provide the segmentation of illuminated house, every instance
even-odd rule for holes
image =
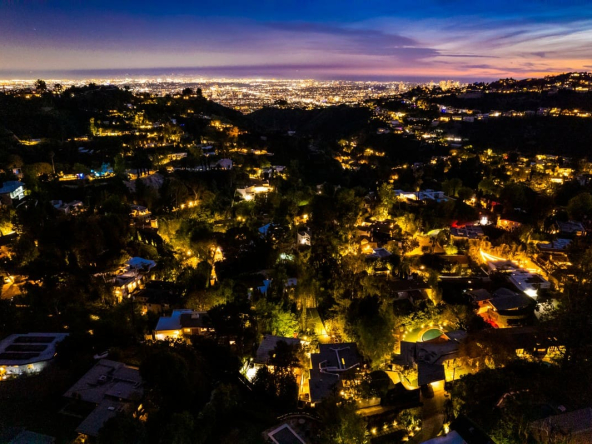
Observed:
[[[503,218],[499,217],[497,221],[497,227],[503,229],[507,231],[513,231],[518,228],[522,227],[522,223],[518,221],[510,219],[511,218]]]
[[[25,191],[24,184],[19,181],[8,181],[0,184],[0,202],[4,205],[12,205],[12,200],[18,200],[23,199],[25,195]]]
[[[480,297],[477,303],[479,307],[477,313],[487,322],[491,325],[497,328],[505,328],[523,324],[528,319],[533,315],[535,306],[533,299],[522,293],[514,292],[505,288],[500,288],[491,295]],[[472,292],[476,295],[480,295],[477,291]]]
[[[303,231],[298,231],[297,236],[297,244],[300,246],[310,246],[311,244],[311,235],[309,230],[301,230]]]
[[[153,334],[154,340],[182,339],[186,336],[202,335],[206,335],[214,332],[207,312],[200,312],[189,309],[177,309],[172,312],[171,316],[160,317]]]
[[[254,199],[256,195],[269,193],[269,192],[273,191],[273,187],[270,186],[269,183],[262,183],[258,184],[253,184],[249,186],[242,188],[237,189],[238,194],[245,200],[249,201]]]
[[[547,289],[551,288],[551,283],[538,274],[526,270],[509,260],[497,257],[481,251],[481,256],[486,263],[490,273],[500,273],[504,275],[508,281],[521,291],[532,298],[537,298],[539,289]]]
[[[565,236],[579,236],[586,235],[586,230],[581,222],[574,221],[570,221],[566,222],[556,221],[552,228],[550,229],[551,234],[559,234]]]
[[[341,380],[341,375],[349,371],[353,371],[361,366],[362,361],[355,343],[341,343],[337,344],[319,344],[319,353],[315,353],[311,355],[311,365],[309,385],[310,393],[310,402],[314,404],[320,402],[334,391]]]
[[[9,336],[0,342],[0,379],[4,379],[11,376],[19,376],[25,374],[37,373],[43,370],[56,355],[56,345],[69,335],[65,333],[30,333],[28,334],[14,334]]]
[[[283,342],[289,346],[294,347],[300,347],[305,343],[298,338],[283,337],[271,335],[265,335],[258,348],[252,366],[247,371],[247,378],[251,380],[256,374],[257,370],[263,367],[274,367],[270,364],[270,360],[275,357],[274,352],[280,342]],[[300,388],[303,388],[305,374],[301,368],[291,368]]]
[[[115,295],[120,303],[123,297],[129,297],[134,292],[142,287],[146,276],[156,265],[154,261],[145,259],[138,257],[134,257],[127,261],[124,266],[114,278]]]
[[[416,192],[399,190],[395,190],[395,196],[403,200],[412,201],[421,201],[426,202],[430,201],[437,202],[445,202],[452,199],[445,195],[444,191],[436,191],[429,189],[425,190]]]
[[[152,214],[151,213],[146,207],[138,205],[131,205],[130,208],[130,216],[134,218],[141,217],[148,217]]]

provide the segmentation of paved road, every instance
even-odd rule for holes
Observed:
[[[424,398],[422,395],[423,409],[422,407],[423,419],[422,430],[414,437],[413,442],[420,443],[438,436],[443,427],[445,415],[445,401],[446,401],[443,381],[433,384],[434,398]]]

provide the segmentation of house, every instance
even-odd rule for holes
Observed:
[[[507,231],[513,231],[521,227],[523,223],[510,217],[499,217],[497,220],[497,225],[496,223],[497,228],[503,229]]]
[[[216,150],[213,146],[209,145],[205,146],[202,146],[200,147],[202,151],[202,155],[207,157],[216,155]]]
[[[294,346],[300,346],[304,343],[299,339],[295,338],[283,337],[272,335],[265,335],[258,348],[256,352],[256,355],[254,360],[255,364],[264,365],[268,364],[272,353],[277,346],[279,342],[284,342],[289,345]]]
[[[114,292],[116,299],[117,297],[118,303],[122,301],[124,297],[130,297],[132,293],[141,288],[144,278],[145,277],[136,270],[128,270],[117,275],[114,279]]]
[[[143,288],[135,294],[135,301],[139,303],[142,315],[149,313],[147,312],[161,314],[165,311],[169,310],[172,299],[178,299],[174,293],[166,290],[154,288]]]
[[[355,370],[361,366],[362,360],[359,354],[355,343],[341,343],[337,344],[320,344],[318,353],[311,354],[311,366],[309,383],[310,397],[310,402],[314,404],[320,402],[326,397],[330,395],[340,381],[341,376],[346,372]]]
[[[557,252],[561,252],[565,251],[572,241],[571,239],[564,239],[560,238],[550,242],[542,242],[537,244],[537,248],[542,252],[550,252],[552,253]]]
[[[481,226],[471,225],[467,225],[463,227],[451,227],[450,229],[451,237],[454,239],[478,239],[484,237],[484,233]]]
[[[474,304],[478,305],[479,303],[487,301],[491,299],[492,297],[491,293],[485,289],[476,289],[468,292],[467,291],[467,295]]]
[[[258,228],[258,230],[261,239],[262,238],[272,239],[270,240],[276,241],[282,237],[286,232],[286,228],[274,223],[269,223]]]
[[[131,205],[130,208],[130,216],[133,218],[143,218],[148,217],[152,214],[151,213],[148,209],[149,208],[139,205]]]
[[[400,299],[407,299],[414,304],[422,300],[430,299],[433,291],[430,286],[429,286],[422,281],[413,279],[408,279],[404,280],[389,281],[389,287],[392,293],[396,295]]]
[[[298,246],[310,246],[311,244],[311,235],[310,230],[306,229],[307,230],[302,230],[298,231],[297,236],[297,242]]]
[[[506,260],[481,252],[482,257],[486,262],[489,272],[489,274],[494,273],[502,273],[509,282],[521,291],[532,298],[537,298],[539,289],[550,289],[551,283],[538,274],[530,272],[520,267],[510,260]]]
[[[5,379],[9,377],[41,372],[53,359],[56,355],[57,344],[67,337],[68,333],[29,333],[27,334],[13,334],[0,341],[0,379]]]
[[[248,369],[246,377],[251,381],[261,367],[270,367],[270,359],[276,356],[274,352],[279,343],[283,342],[289,346],[298,348],[302,347],[305,343],[299,339],[295,338],[275,336],[276,335],[265,335],[258,348],[252,366]],[[301,390],[304,385],[304,381],[305,373],[302,368],[296,367],[291,369]]]
[[[22,200],[25,196],[25,188],[23,183],[19,181],[7,181],[0,184],[0,203],[3,205],[11,206],[13,200]]]
[[[145,259],[138,257],[133,257],[126,262],[116,273],[113,279],[115,295],[119,302],[125,297],[129,297],[137,290],[143,287],[146,277],[156,265],[156,262],[151,260]]]
[[[399,190],[395,190],[395,196],[400,199],[409,201],[436,202],[445,202],[452,199],[445,195],[444,191],[435,191],[431,189],[421,191],[415,192]]]
[[[553,234],[558,234],[562,236],[581,236],[586,235],[586,230],[581,222],[575,221],[570,221],[564,222],[560,221],[556,221],[554,225],[551,227],[550,232]]]
[[[529,424],[530,431],[538,442],[568,442],[571,444],[588,444],[592,442],[592,407],[585,408],[562,414],[551,416],[541,420],[535,421]]]
[[[459,357],[460,351],[460,345],[467,339],[467,333],[459,330],[440,334],[437,338],[423,340],[416,342],[401,341],[400,354],[395,356],[393,363],[410,368],[416,367],[418,372],[418,386],[429,384],[433,382],[443,381],[446,379],[445,368],[446,361],[450,361]],[[425,332],[429,332],[435,328],[427,328]]]
[[[367,256],[367,258],[378,259],[385,259],[393,255],[389,251],[384,248],[375,248],[371,251],[373,252]]]
[[[171,153],[167,154],[167,159],[170,163],[170,161],[175,161],[180,160],[187,157],[189,153],[185,152],[177,152],[175,153]]]
[[[133,257],[124,264],[131,269],[145,272],[149,272],[156,266],[156,262],[151,260],[145,259],[138,257]]]
[[[270,186],[268,182],[262,181],[258,181],[251,184],[245,187],[241,188],[237,188],[238,194],[245,200],[249,201],[254,199],[256,195],[269,193],[269,192],[273,191],[273,187]]]
[[[177,309],[172,312],[171,316],[166,316],[160,317],[152,336],[148,338],[158,340],[179,339],[196,335],[208,335],[214,331],[211,325],[210,319],[207,312],[200,312],[189,309]]]
[[[497,328],[505,328],[523,324],[528,319],[533,315],[536,304],[534,300],[528,296],[522,293],[518,293],[505,288],[500,288],[487,298],[483,297],[477,302],[478,306],[477,313],[487,322],[491,325]]]
[[[78,200],[73,201],[68,203],[64,203],[60,200],[52,200],[50,202],[54,208],[61,212],[65,214],[77,214],[84,211],[84,205],[82,201]]]
[[[215,164],[215,168],[221,169],[224,170],[231,170],[233,167],[233,161],[230,159],[228,159],[224,158],[226,159],[221,159]]]
[[[541,276],[537,274],[529,272],[525,270],[521,269],[514,271],[507,275],[507,279],[518,289],[527,295],[533,298],[537,299],[539,290],[552,288],[550,282],[545,279]]]
[[[105,359],[101,359],[79,380],[63,395],[72,401],[65,409],[66,413],[69,410],[80,411],[81,405],[95,408],[90,413],[80,424],[75,431],[86,437],[96,438],[100,430],[107,421],[120,413],[136,413],[143,396],[143,382],[138,368],[127,365],[123,363]]]

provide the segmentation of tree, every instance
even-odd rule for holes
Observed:
[[[442,189],[445,193],[447,195],[453,197],[457,195],[458,190],[462,187],[462,183],[461,179],[457,178],[452,178],[443,182],[442,183]]]
[[[119,175],[123,174],[124,173],[126,168],[124,156],[120,154],[117,154],[114,159],[114,174]]]
[[[586,216],[592,215],[592,195],[586,192],[578,195],[570,199],[567,206],[567,209],[569,217],[574,220],[582,220]]]
[[[279,406],[286,410],[296,407],[298,394],[298,386],[294,374],[288,369],[280,368],[276,368],[272,371],[267,367],[264,366],[259,369],[253,379],[253,384],[254,390],[262,396],[272,396]]]
[[[189,412],[185,411],[185,412],[173,414],[170,419],[166,424],[162,432],[162,436],[158,443],[165,444],[194,444],[196,435],[194,420],[193,416]]]
[[[171,347],[169,349],[156,346],[141,364],[140,371],[143,379],[152,390],[156,397],[155,403],[160,404],[163,409],[174,411],[180,411],[185,407],[189,407],[195,394],[194,378],[198,376],[191,367],[189,362],[180,354],[175,352],[175,348]]]
[[[468,200],[472,197],[474,193],[472,189],[468,187],[462,187],[458,189],[457,194],[458,198],[462,201]]]
[[[319,442],[330,444],[367,444],[370,442],[367,431],[365,422],[362,416],[357,414],[355,403],[339,402],[334,398],[323,400],[318,409],[318,413],[323,422],[323,425]]]
[[[484,178],[486,179],[481,180],[478,185],[478,190],[482,192],[487,195],[493,195],[497,194],[498,190],[498,188],[493,180],[489,178]]]
[[[118,414],[118,415],[106,421],[102,428],[99,431],[97,439],[97,444],[138,444],[146,442],[145,430],[141,422],[127,414]]]
[[[40,92],[45,92],[47,89],[47,85],[45,81],[40,79],[38,79],[35,83],[35,89]]]
[[[376,218],[379,220],[384,220],[389,217],[389,212],[396,202],[396,198],[394,192],[392,188],[388,183],[384,183],[379,187],[378,194],[378,204],[376,210]]]
[[[301,367],[304,360],[304,352],[301,346],[297,344],[289,344],[284,341],[278,341],[275,348],[270,353],[269,363],[275,367],[287,369],[291,369]]]
[[[393,352],[395,341],[393,334],[395,323],[394,316],[386,302],[381,302],[377,296],[369,296],[362,299],[358,299],[352,302],[347,313],[347,327],[356,339],[357,343],[364,355],[371,359],[374,366],[380,365],[385,357],[388,357]]]
[[[298,320],[296,315],[290,311],[285,309],[281,304],[270,302],[264,299],[260,299],[256,304],[256,310],[258,314],[259,326],[262,333],[270,333],[274,335],[286,337],[292,337],[298,330]]]

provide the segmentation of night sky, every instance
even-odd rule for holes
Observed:
[[[28,0],[0,0],[0,78],[44,72],[82,70],[88,74],[102,69],[141,72],[153,67],[166,72],[179,68],[198,68],[201,74],[249,77],[387,79],[420,78],[490,79],[511,76],[520,78],[570,71],[592,71],[592,2],[563,0],[493,0],[488,2],[472,0],[276,0],[247,1],[223,0],[177,1],[131,0]]]

